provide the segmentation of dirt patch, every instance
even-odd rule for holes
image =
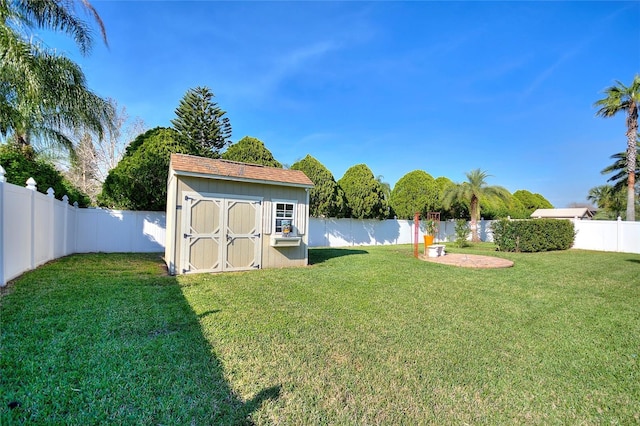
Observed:
[[[450,253],[443,256],[437,257],[428,257],[424,255],[419,256],[423,260],[429,262],[469,268],[480,268],[484,269],[493,268],[506,268],[514,266],[514,262],[506,259],[488,256],[465,254]]]

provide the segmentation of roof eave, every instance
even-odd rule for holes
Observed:
[[[245,178],[223,175],[219,175],[208,173],[191,172],[172,169],[172,170],[175,175],[209,179],[215,179],[238,182],[259,184],[279,186],[296,187],[308,189],[313,188],[314,184],[308,184],[288,182],[277,181],[258,179]]]

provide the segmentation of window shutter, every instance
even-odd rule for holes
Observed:
[[[263,234],[267,234],[267,235],[272,233],[272,205],[271,201],[263,201]]]
[[[297,206],[296,216],[297,226],[297,235],[304,235],[306,231],[307,213],[307,206],[303,203],[298,203]]]

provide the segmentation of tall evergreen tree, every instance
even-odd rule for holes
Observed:
[[[178,107],[175,111],[177,118],[171,121],[173,127],[184,141],[192,145],[202,157],[219,158],[221,152],[230,141],[232,130],[229,119],[225,116],[226,112],[221,109],[213,99],[215,95],[208,87],[198,87],[188,90],[180,102]]]
[[[276,160],[273,155],[265,146],[263,142],[256,138],[248,136],[246,136],[236,143],[229,146],[226,151],[222,154],[221,158],[228,160],[260,165],[279,168],[283,167],[281,163]]]
[[[382,186],[376,179],[371,170],[364,163],[350,167],[338,182],[339,185],[344,191],[347,202],[350,217],[361,219],[385,219],[388,210]]]
[[[314,217],[344,217],[346,213],[346,202],[344,192],[337,183],[334,177],[328,169],[312,156],[308,155],[305,158],[291,165],[291,169],[303,171],[311,180],[315,186],[309,191],[310,205],[310,215]]]
[[[640,74],[637,74],[629,86],[625,86],[621,82],[617,81],[615,85],[604,90],[606,97],[597,101],[594,105],[600,108],[595,115],[607,118],[615,115],[622,111],[626,112],[627,138],[626,160],[627,176],[627,194],[626,221],[635,221],[635,207],[636,203],[635,188],[635,179],[636,159],[637,153],[636,144],[638,129],[638,109],[640,106]]]

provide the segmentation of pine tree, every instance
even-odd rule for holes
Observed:
[[[226,112],[221,109],[213,99],[215,95],[206,87],[198,87],[188,90],[175,111],[177,118],[171,121],[173,127],[178,133],[179,137],[192,146],[202,157],[219,158],[220,152],[230,141],[232,130],[229,119],[225,116]]]

